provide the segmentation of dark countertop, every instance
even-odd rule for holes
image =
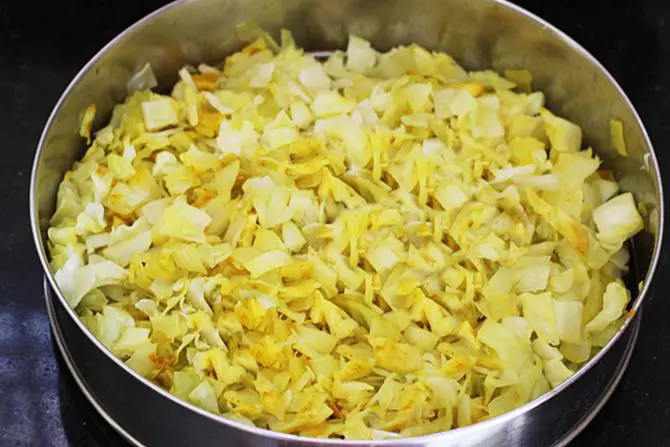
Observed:
[[[76,72],[100,47],[133,22],[164,3],[156,0],[73,0],[38,4],[19,0],[0,2],[0,143],[4,156],[0,166],[0,233],[4,239],[0,246],[0,446],[120,446],[125,444],[84,399],[61,362],[52,343],[42,293],[41,271],[34,249],[28,222],[28,184],[34,151],[43,124],[62,91]],[[590,0],[526,1],[517,2],[561,28],[594,54],[612,73],[628,93],[644,121],[654,143],[663,173],[670,171],[670,156],[666,153],[670,138],[670,23],[670,0],[640,0],[620,3]],[[602,411],[573,444],[577,446],[670,446],[670,388],[665,384],[670,366],[670,308],[662,293],[668,285],[668,256],[664,255],[652,289],[656,292],[646,301],[638,345],[622,382]]]

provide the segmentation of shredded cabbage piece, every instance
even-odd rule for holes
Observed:
[[[86,139],[87,144],[90,144],[91,140],[91,130],[95,116],[96,112],[96,108],[95,104],[90,104],[85,111],[80,126],[79,135]]]
[[[632,297],[621,281],[629,259],[625,243],[645,226],[632,194],[623,191],[590,148],[583,148],[581,128],[544,108],[544,94],[531,91],[531,74],[523,69],[466,73],[451,57],[412,45],[378,53],[366,40],[352,35],[345,53],[338,50],[322,63],[298,48],[289,32],[283,31],[279,43],[254,26],[241,26],[240,33],[255,40],[217,66],[184,67],[170,95],[150,92],[155,82],[148,66],[130,82],[127,102],[116,107],[108,125],[94,134],[86,154],[62,179],[47,239],[57,286],[97,338],[131,368],[183,399],[210,412],[252,425],[305,436],[369,440],[423,435],[475,423],[518,407],[564,382],[616,333]],[[90,139],[94,107],[87,109],[80,130],[83,138]],[[613,122],[612,139],[617,150],[625,149],[619,125]]]
[[[620,120],[610,119],[610,125],[611,141],[613,146],[621,156],[628,156],[627,150],[624,133],[623,124]]]

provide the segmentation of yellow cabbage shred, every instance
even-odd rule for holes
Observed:
[[[623,124],[620,120],[610,119],[610,131],[611,141],[613,146],[621,156],[628,156],[626,141],[625,140],[624,133]]]
[[[168,96],[138,89],[114,109],[110,123],[95,134],[85,155],[63,178],[48,234],[51,265],[60,290],[95,335],[130,367],[175,395],[216,414],[264,428],[306,436],[346,439],[376,439],[422,435],[476,423],[524,404],[565,381],[617,331],[631,296],[620,279],[628,260],[625,241],[644,227],[631,194],[623,194],[590,148],[583,148],[581,128],[544,108],[544,95],[530,90],[531,75],[526,70],[508,70],[505,78],[492,71],[466,73],[450,56],[411,45],[382,53],[353,35],[346,51],[335,51],[324,63],[298,49],[288,31],[282,33],[281,45],[264,35],[217,66],[184,67]],[[88,139],[95,108],[87,109],[80,133]],[[616,148],[624,152],[619,124],[611,130]]]

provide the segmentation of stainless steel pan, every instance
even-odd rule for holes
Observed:
[[[634,341],[639,317],[635,317],[648,293],[660,251],[664,215],[662,189],[657,162],[648,137],[633,106],[612,77],[590,54],[561,32],[532,14],[501,0],[180,0],[152,13],[119,35],[96,55],[72,81],[57,104],[45,128],[36,153],[30,188],[30,209],[34,239],[48,281],[47,294],[56,335],[79,381],[106,416],[136,442],[151,445],[198,445],[309,446],[341,444],[367,446],[548,445],[565,442],[587,422],[617,382]],[[172,396],[128,369],[91,336],[56,288],[46,255],[46,230],[55,205],[56,189],[64,173],[83,152],[84,146],[78,134],[79,121],[85,108],[94,101],[99,112],[96,127],[108,118],[113,105],[124,100],[127,80],[147,62],[151,63],[161,87],[175,82],[177,70],[186,63],[217,62],[243,45],[236,32],[235,25],[248,20],[275,34],[283,27],[292,31],[298,43],[311,52],[342,48],[350,32],[369,39],[379,49],[415,42],[432,49],[447,51],[468,69],[525,67],[533,73],[534,86],[546,93],[550,108],[578,123],[585,131],[585,139],[614,172],[625,190],[630,191],[650,209],[645,230],[633,243],[634,270],[628,279],[635,296],[628,321],[610,343],[567,382],[536,400],[509,413],[472,426],[424,437],[389,441],[349,442],[301,438],[246,426],[207,413]],[[609,143],[609,118],[623,120],[630,155],[621,157]]]

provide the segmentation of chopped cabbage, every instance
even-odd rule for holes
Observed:
[[[624,135],[623,123],[620,120],[610,119],[610,123],[611,141],[613,146],[621,156],[627,156],[627,148]]]
[[[590,321],[586,324],[585,329],[590,332],[602,331],[621,316],[630,299],[630,292],[620,282],[612,282],[607,285],[603,298],[603,306],[599,313]]]
[[[525,318],[533,328],[538,338],[552,345],[559,345],[559,334],[556,322],[556,319],[550,291],[545,293],[537,294],[525,293],[521,295],[523,314]]]
[[[625,241],[632,237],[644,228],[644,222],[638,211],[631,193],[624,193],[609,200],[593,210],[593,220],[598,231],[597,236],[600,241],[607,247],[613,247],[611,251],[617,251]]]
[[[546,109],[542,109],[541,114],[545,124],[546,133],[550,141],[552,148],[559,152],[577,152],[581,149],[582,137],[582,131],[578,126],[563,118],[556,116]]]
[[[92,127],[96,112],[96,108],[95,104],[90,104],[88,108],[85,110],[84,115],[81,121],[79,135],[86,139],[87,144],[90,144],[91,140],[91,127]]]
[[[203,211],[195,207],[188,204],[182,197],[177,197],[173,203],[164,210],[160,219],[156,224],[155,231],[163,236],[197,242],[206,242],[206,237],[204,231],[211,221],[211,217]]]
[[[371,70],[376,64],[377,53],[371,46],[369,42],[353,35],[350,37],[346,55],[346,69],[354,72],[365,73]]]
[[[144,123],[147,130],[156,130],[177,124],[178,118],[175,101],[170,98],[162,98],[143,102],[142,103],[142,112],[144,116]]]
[[[279,44],[256,26],[240,26],[240,33],[257,40],[226,59],[221,69],[203,64],[179,70],[179,80],[168,96],[149,91],[156,83],[148,64],[129,84],[129,98],[114,110],[110,123],[91,138],[95,106],[86,110],[79,130],[90,149],[62,180],[47,237],[58,288],[97,338],[127,365],[179,397],[210,412],[252,425],[304,436],[369,440],[423,435],[475,423],[514,409],[565,381],[618,331],[631,295],[620,280],[630,259],[624,243],[644,227],[632,194],[624,192],[590,149],[583,149],[581,128],[544,108],[544,94],[531,91],[532,76],[523,69],[466,73],[451,57],[412,45],[381,53],[360,37],[351,36],[346,52],[336,51],[323,63],[302,52],[285,30]],[[612,145],[625,155],[622,126],[612,121]]]

